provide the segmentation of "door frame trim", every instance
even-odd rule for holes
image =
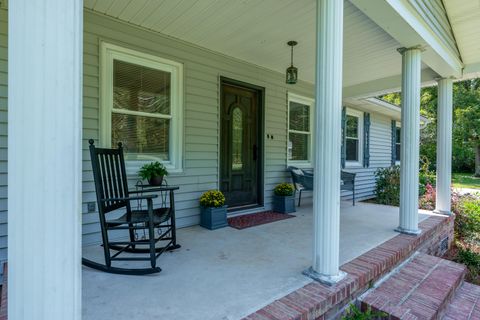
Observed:
[[[222,105],[223,97],[223,92],[222,88],[224,84],[257,91],[258,96],[257,121],[258,128],[257,137],[257,143],[259,150],[258,154],[260,155],[257,166],[257,203],[256,205],[228,208],[229,211],[244,210],[247,208],[263,207],[265,203],[264,198],[265,186],[264,182],[265,162],[265,156],[266,154],[264,136],[265,138],[265,87],[260,86],[226,77],[220,75],[219,80],[219,94],[218,117],[219,121],[218,150],[218,177],[217,182],[220,189],[221,161],[221,141],[222,137],[221,122]]]

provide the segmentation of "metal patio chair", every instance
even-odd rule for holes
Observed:
[[[97,200],[105,263],[103,264],[84,258],[82,260],[83,265],[99,270],[111,273],[134,275],[141,275],[161,272],[161,268],[156,266],[156,260],[165,251],[180,248],[176,241],[174,197],[174,191],[179,188],[164,186],[146,189],[142,188],[129,192],[122,145],[120,142],[117,149],[96,148],[91,138],[89,145]],[[150,261],[150,268],[124,268],[111,266],[113,261]],[[109,232],[118,230],[128,230],[128,240],[120,241],[110,241]],[[158,197],[160,192],[162,205],[158,208],[153,208],[153,199]],[[142,254],[141,256],[119,256],[126,252]],[[131,201],[137,201],[137,209],[132,209]],[[143,209],[142,200],[146,200],[147,208]],[[155,247],[160,241],[166,244],[161,247]],[[158,194],[143,194],[153,192]],[[112,250],[117,252],[112,254]]]
[[[298,205],[300,208],[302,191],[313,191],[313,174],[312,170],[300,169],[296,167],[291,166],[287,168],[291,174],[294,187],[296,192],[299,192],[299,196]],[[340,190],[345,191],[351,191],[353,195],[352,202],[353,200],[353,206],[355,206],[355,173],[348,172],[341,170],[341,185]]]
[[[303,191],[313,191],[313,173],[300,169],[296,167],[291,166],[287,168],[290,171],[295,191],[299,193],[298,207],[300,207],[301,201],[301,196]]]
[[[341,186],[341,190],[347,191],[351,191],[352,192],[352,196],[353,206],[355,206],[355,181],[356,173],[347,172],[345,171],[341,171],[341,180],[342,182]]]

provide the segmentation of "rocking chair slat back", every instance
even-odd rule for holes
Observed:
[[[123,207],[127,207],[127,211],[130,212],[130,202],[122,200],[103,201],[106,199],[128,197],[128,184],[123,156],[123,149],[120,142],[117,149],[113,149],[95,148],[93,140],[90,140],[90,151],[92,162],[92,166],[97,197],[100,213],[106,214],[107,213]]]

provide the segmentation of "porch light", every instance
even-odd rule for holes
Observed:
[[[297,83],[298,75],[298,70],[297,68],[293,66],[293,50],[294,46],[298,44],[296,41],[290,41],[286,44],[289,45],[291,48],[291,66],[286,69],[286,83],[289,84],[295,84]]]

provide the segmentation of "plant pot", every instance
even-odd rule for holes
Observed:
[[[273,198],[273,211],[280,213],[289,213],[296,212],[295,203],[295,195],[289,196],[280,196],[274,195]]]
[[[149,179],[148,180],[149,185],[154,186],[161,186],[163,181],[163,176],[154,176],[156,177],[152,177]]]
[[[227,207],[226,205],[222,207],[201,207],[201,215],[200,224],[201,226],[211,230],[222,228],[228,226],[227,219]]]

